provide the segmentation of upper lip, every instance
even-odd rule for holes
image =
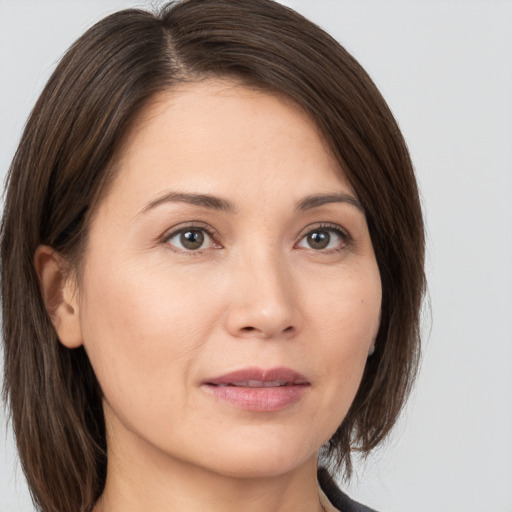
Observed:
[[[269,387],[289,385],[309,385],[308,379],[303,375],[291,369],[284,367],[280,367],[265,369],[255,367],[251,367],[231,372],[217,377],[204,380],[203,384],[222,386],[265,387]]]

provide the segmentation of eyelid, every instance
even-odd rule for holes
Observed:
[[[351,237],[347,230],[338,224],[329,222],[318,222],[309,225],[302,229],[298,234],[296,238],[301,239],[306,235],[311,232],[317,230],[323,229],[328,230],[332,230],[338,232],[342,236],[348,239],[351,239]]]

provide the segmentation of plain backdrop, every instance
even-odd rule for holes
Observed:
[[[355,498],[383,512],[512,512],[512,2],[507,0],[407,0],[298,0],[284,2],[311,18],[335,36],[367,69],[393,110],[409,144],[421,187],[428,230],[428,271],[431,306],[424,325],[425,347],[421,374],[408,406],[391,440],[364,464],[358,462],[356,476],[347,490]],[[47,78],[65,49],[90,25],[111,11],[133,6],[151,7],[149,2],[124,0],[82,0],[46,1],[0,0],[0,174],[4,177],[29,112]],[[0,512],[29,512],[33,510],[4,414],[0,412]]]

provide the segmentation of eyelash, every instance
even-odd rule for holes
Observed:
[[[202,254],[204,250],[208,250],[210,248],[194,250],[181,249],[174,246],[170,243],[171,239],[188,231],[200,231],[205,233],[210,239],[215,248],[222,248],[222,245],[216,240],[217,236],[217,232],[207,225],[202,223],[190,223],[182,227],[175,229],[171,233],[165,234],[162,238],[162,242],[166,244],[173,251],[177,253],[193,256],[198,256]],[[330,250],[319,249],[317,250],[311,247],[305,249],[310,250],[316,253],[326,255],[339,252],[346,248],[346,246],[350,244],[352,240],[349,234],[338,225],[327,223],[322,223],[314,226],[309,226],[298,235],[299,240],[294,246],[296,246],[312,233],[324,231],[333,233],[341,239],[343,243],[341,248],[329,249]]]

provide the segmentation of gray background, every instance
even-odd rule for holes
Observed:
[[[298,0],[285,2],[326,28],[362,63],[386,97],[408,141],[422,190],[428,229],[428,273],[430,285],[431,316],[426,309],[424,332],[426,341],[422,372],[411,400],[391,440],[364,464],[358,462],[357,475],[348,489],[352,496],[383,512],[512,512],[512,2],[508,0],[440,1]],[[0,173],[4,176],[30,109],[61,54],[91,24],[111,11],[130,6],[150,6],[148,1],[92,0],[42,1],[0,0]],[[0,412],[0,512],[28,512],[33,510],[4,416]]]

